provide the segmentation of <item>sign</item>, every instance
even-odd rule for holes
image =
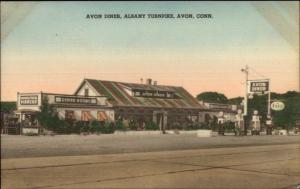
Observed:
[[[32,95],[34,96],[20,96],[20,105],[38,105],[38,96],[36,95]]]
[[[259,94],[269,91],[269,80],[249,80],[248,83],[248,93],[257,93]]]
[[[38,134],[39,133],[39,129],[37,128],[22,128],[22,133],[25,134]]]
[[[276,111],[280,111],[284,109],[285,107],[284,103],[280,101],[273,101],[275,102],[271,103],[271,109]]]
[[[55,102],[58,103],[64,103],[81,104],[97,104],[97,99],[95,98],[91,98],[77,97],[61,96],[55,96]]]

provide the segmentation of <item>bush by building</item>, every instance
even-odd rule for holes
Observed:
[[[128,129],[126,128],[121,120],[117,120],[115,123],[115,129],[118,130],[124,131]]]
[[[148,122],[147,124],[146,122],[145,129],[146,130],[159,130],[159,129],[158,125],[153,122]]]
[[[138,129],[138,125],[137,121],[133,120],[132,119],[129,123],[129,129],[132,130],[137,130]]]

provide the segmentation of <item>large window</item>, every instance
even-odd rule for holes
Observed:
[[[104,121],[108,119],[108,117],[105,112],[106,111],[98,111],[97,116],[97,120],[100,121]]]
[[[66,110],[65,113],[65,119],[68,120],[75,120],[75,114],[73,110]]]
[[[81,120],[84,121],[91,121],[93,118],[90,111],[82,111]]]

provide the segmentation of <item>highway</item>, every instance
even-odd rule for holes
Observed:
[[[161,142],[165,145],[163,149],[154,151],[142,152],[119,153],[95,154],[82,154],[74,155],[66,154],[63,156],[45,156],[23,157],[16,157],[6,158],[1,160],[1,184],[2,188],[110,188],[283,188],[292,188],[296,189],[300,184],[300,142],[297,143],[297,136],[292,137],[282,136],[281,139],[284,144],[275,144],[267,143],[268,140],[279,139],[275,136],[272,136],[267,139],[257,139],[259,137],[242,137],[238,140],[257,140],[257,142],[250,142],[234,146],[229,142],[236,139],[232,137],[215,137],[214,139],[219,142],[223,141],[223,146],[217,145],[213,143],[207,147],[201,146],[199,148],[187,149],[173,149],[167,150],[167,143]],[[198,140],[209,145],[211,138],[194,139]],[[186,141],[193,140],[193,136],[179,136],[184,142],[183,137]],[[122,138],[132,138],[133,142],[137,136],[127,136]],[[147,136],[146,138],[160,138],[157,136]],[[161,138],[159,139],[163,141],[170,138]]]

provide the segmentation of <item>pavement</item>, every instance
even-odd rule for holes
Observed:
[[[173,136],[164,138],[149,136],[141,139],[132,136],[120,137],[120,142],[129,141],[134,145],[130,153],[123,153],[117,150],[118,153],[94,154],[79,153],[83,147],[87,147],[97,141],[93,136],[77,136],[71,139],[67,137],[61,140],[54,137],[50,138],[37,137],[33,138],[13,136],[8,138],[1,138],[4,151],[21,148],[29,145],[36,148],[44,145],[36,145],[37,141],[45,139],[46,141],[57,140],[56,147],[52,147],[49,154],[41,153],[30,156],[26,153],[14,153],[15,157],[1,159],[1,188],[78,188],[82,189],[89,188],[225,188],[295,188],[300,187],[300,147],[299,138],[284,136],[279,137],[274,136],[268,137],[214,137],[215,142],[211,141],[212,138],[198,138],[194,136]],[[61,142],[76,141],[77,155],[70,155],[67,148],[65,155],[55,155],[56,149],[61,154],[61,146],[66,147]],[[151,138],[157,140],[153,145],[163,144],[161,148],[145,148],[145,152],[139,152],[140,148],[134,146],[146,144]],[[110,142],[116,138],[97,136],[104,142]],[[173,145],[165,141],[171,141],[176,144],[187,142],[175,150]],[[196,143],[200,147],[189,149],[187,145]],[[281,142],[283,144],[271,144],[272,140]],[[89,143],[79,144],[84,138]],[[53,145],[51,141],[46,147]],[[123,150],[128,146],[124,143]],[[18,148],[13,147],[18,144]],[[223,142],[223,145],[217,144]],[[11,141],[14,137],[15,141]],[[34,149],[37,151],[42,149]]]
[[[102,155],[57,156],[45,157],[11,158],[1,160],[1,188],[78,188],[82,189],[87,188],[232,188],[296,188],[300,185],[300,143],[296,144],[246,146],[200,149],[131,153],[110,154]]]
[[[241,137],[231,136],[207,137],[200,138],[195,135],[174,134],[158,135],[140,135],[132,136],[108,134],[104,134],[100,135],[89,135],[85,136],[79,135],[67,135],[45,136],[37,136],[1,135],[1,159],[14,158],[37,157],[62,156],[93,155],[128,153],[144,152],[167,151],[179,150],[196,149],[233,147],[269,145],[282,144],[300,144],[300,135],[296,136],[280,136],[276,135],[268,136],[245,136]]]

